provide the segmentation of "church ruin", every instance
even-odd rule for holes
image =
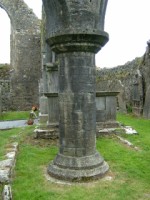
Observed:
[[[10,19],[11,24],[10,47],[11,50],[10,55],[11,61],[10,59],[11,71],[9,74],[9,80],[10,86],[9,84],[10,89],[8,94],[9,98],[6,98],[6,94],[2,90],[3,96],[3,102],[10,101],[7,105],[11,106],[4,109],[13,110],[27,110],[31,109],[31,106],[38,103],[39,88],[38,87],[39,79],[41,75],[41,61],[40,30],[40,21],[35,15],[31,9],[25,4],[23,0],[0,0],[0,7],[5,10],[8,15]]]

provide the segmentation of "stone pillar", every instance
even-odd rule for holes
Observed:
[[[46,95],[48,98],[48,118],[47,127],[50,128],[54,127],[58,127],[58,123],[59,125],[58,120],[59,116],[58,101],[58,93],[47,93]]]
[[[40,110],[39,115],[40,124],[47,123],[48,119],[48,99],[44,94],[44,82],[43,84],[44,80],[42,79],[40,79],[39,88],[39,95],[40,93],[39,102],[39,112]]]
[[[44,95],[45,89],[47,92],[47,82],[45,69],[46,61],[46,51],[42,51],[42,78],[40,79],[39,86],[39,110],[40,110],[39,114],[40,124],[47,123],[48,117],[48,100],[46,96]]]
[[[43,128],[47,128],[48,116],[48,99],[46,95],[45,97],[45,93],[48,93],[47,76],[47,74],[46,63],[50,62],[51,58],[51,52],[49,51],[49,47],[47,43],[46,42],[46,18],[45,13],[43,7],[42,8],[42,14],[41,31],[41,42],[42,66],[42,77],[40,83],[40,102],[39,100],[40,106],[40,111],[39,115],[40,121],[40,127]]]
[[[48,122],[47,124],[49,128],[54,127],[58,127],[59,112],[58,105],[58,89],[59,91],[58,84],[58,68],[57,64],[53,63],[48,63],[46,64],[47,78],[47,86],[48,92],[44,94],[48,99]]]
[[[47,103],[45,109],[48,110],[47,122],[46,124],[42,124],[40,125],[40,129],[36,129],[35,132],[35,138],[52,139],[58,138],[59,132],[58,128],[59,124],[59,120],[58,122],[59,116],[58,95],[58,66],[55,61],[54,63],[50,62],[51,63],[46,63],[44,64],[43,75],[45,81],[44,88],[44,93],[46,100],[47,98]],[[54,61],[54,56],[51,55],[53,59],[51,60]]]
[[[117,102],[117,100],[116,98],[119,93],[120,92],[112,92],[98,91],[100,92],[96,92],[96,117],[97,129],[110,128],[114,128],[119,126],[119,123],[117,122],[116,121]]]
[[[50,176],[60,179],[74,181],[84,181],[82,180],[97,178],[103,176],[108,170],[108,165],[96,150],[96,106],[95,99],[96,91],[95,93],[96,78],[95,55],[108,40],[108,35],[103,29],[104,15],[107,1],[101,1],[97,0],[93,1],[84,0],[81,4],[81,1],[72,1],[63,0],[65,1],[54,0],[56,1],[43,0],[43,2],[49,26],[47,27],[48,35],[47,41],[53,51],[58,54],[59,70],[59,104],[60,114],[59,118],[60,134],[60,145],[59,152],[53,162],[48,166],[48,172]]]

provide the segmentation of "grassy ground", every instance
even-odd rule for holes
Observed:
[[[5,159],[5,155],[7,151],[8,150],[6,150],[9,145],[10,144],[14,142],[16,142],[21,143],[24,139],[26,135],[29,132],[27,131],[32,132],[34,127],[30,126],[26,128],[18,128],[7,130],[0,130],[0,160],[4,160]],[[1,184],[0,185],[0,193],[1,195],[2,188],[3,188]]]
[[[85,184],[67,185],[52,183],[45,178],[45,172],[49,162],[54,158],[58,151],[57,141],[47,140],[34,140],[33,135],[34,125],[23,129],[16,129],[12,131],[0,131],[0,138],[3,138],[3,142],[0,143],[0,146],[4,146],[11,141],[17,140],[20,143],[12,186],[13,196],[13,200],[76,200],[80,199],[85,200],[96,200],[100,199],[109,200],[150,200],[150,133],[150,120],[146,120],[132,117],[133,116],[119,114],[117,120],[127,125],[130,125],[138,131],[139,135],[120,135],[130,141],[141,149],[137,151],[121,143],[115,135],[97,138],[97,149],[109,164],[110,168],[108,175],[112,177],[111,181],[103,179],[98,181]],[[0,153],[3,154],[4,150]]]
[[[17,112],[13,111],[15,112],[3,112],[1,116],[0,114],[0,121],[13,120],[15,120],[28,119],[30,114],[30,111],[23,111]]]

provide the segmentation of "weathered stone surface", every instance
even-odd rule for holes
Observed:
[[[8,159],[0,161],[0,183],[3,184],[2,198],[2,200],[12,200],[12,196],[11,187],[10,185],[3,185],[6,184],[7,184],[11,182],[12,174],[13,170],[12,172],[15,162],[15,158],[17,151],[18,147],[18,143],[16,142],[15,142],[11,144],[7,147],[6,151],[9,152],[6,155],[6,156]]]
[[[40,97],[39,104],[40,110],[39,110],[41,115],[46,115],[47,114],[48,116],[48,100],[46,96],[44,96],[44,86],[45,82],[44,84],[44,79],[40,79],[39,88],[39,93]]]
[[[133,148],[137,151],[141,150],[140,149],[132,144],[132,143],[127,140],[126,140],[123,138],[119,136],[116,137],[124,144],[132,148]]]
[[[46,123],[48,120],[48,98],[44,95],[46,87],[47,87],[47,75],[45,69],[45,67],[44,67],[46,63],[46,52],[43,51],[42,54],[42,78],[40,79],[39,88],[39,112],[40,110],[39,115],[39,119],[40,121],[38,122],[42,123]],[[43,46],[43,40],[41,40],[42,44]],[[41,36],[43,39],[43,35]],[[43,33],[43,31],[41,32]]]
[[[147,87],[145,99],[145,102],[143,110],[143,116],[146,118],[150,119],[150,85],[148,86]]]
[[[47,98],[48,104],[48,117],[47,124],[49,127],[50,129],[50,126],[54,126],[54,123],[57,127],[58,125],[58,117],[59,113],[58,106],[58,89],[59,91],[58,82],[58,63],[56,63],[56,57],[57,57],[54,52],[52,52],[49,46],[46,41],[47,37],[47,24],[46,15],[44,10],[43,8],[42,17],[42,25],[43,23],[42,30],[42,40],[43,58],[43,71],[42,75],[44,84],[44,94]]]
[[[0,183],[9,183],[10,182],[10,178],[11,172],[10,168],[6,168],[4,169],[0,169]]]
[[[8,160],[4,160],[0,161],[0,169],[11,168],[12,168],[14,164],[14,160],[12,159],[6,159]]]
[[[116,120],[117,103],[116,100],[117,100],[116,98],[119,93],[120,92],[115,92],[97,91],[96,94],[96,121],[97,135],[98,137],[100,132],[99,131],[100,129],[111,128],[119,127],[119,123]],[[104,134],[104,131],[103,132]]]
[[[48,126],[54,126],[54,125],[58,126],[59,122],[58,123],[59,115],[58,97],[59,86],[58,81],[58,65],[55,63],[49,62],[51,63],[46,63],[45,68],[46,68],[47,76],[47,91],[44,93],[45,95],[48,99]]]
[[[3,191],[2,196],[2,200],[12,200],[12,195],[11,186],[9,185],[5,185]]]
[[[13,151],[6,154],[7,159],[8,158],[11,159],[15,159],[16,154],[15,151]]]
[[[7,152],[9,153],[6,154],[6,158],[8,159],[0,161],[0,183],[9,183],[11,180],[11,175],[13,167],[15,163],[15,157],[17,152],[18,144],[17,142],[13,143],[7,148]]]
[[[48,129],[35,129],[34,131],[35,135],[34,138],[37,139],[55,139],[59,137],[59,133],[58,135],[59,131],[58,128],[54,127],[53,129],[48,127],[45,127]]]
[[[11,144],[11,146],[12,150],[16,152],[18,148],[19,145],[18,142],[15,142]]]
[[[130,126],[125,126],[124,129],[126,134],[138,134],[137,131]]]
[[[128,107],[128,105],[132,105],[133,86],[134,80],[135,82],[134,76],[135,78],[135,72],[138,68],[140,62],[140,58],[138,58],[134,60],[125,64],[126,65],[119,66],[109,69],[104,68],[104,69],[97,70],[97,81],[96,88],[97,86],[97,91],[116,91],[120,92],[118,96],[118,107],[120,111],[125,112],[126,112],[126,107]]]
[[[144,116],[144,117],[149,119],[150,117],[150,110],[149,97],[150,91],[149,93],[150,81],[150,43],[148,40],[146,52],[143,57],[137,58],[136,58],[132,61],[128,62],[124,65],[108,69],[105,68],[100,70],[97,70],[97,90],[101,90],[102,91],[106,90],[109,91],[119,91],[120,93],[118,96],[118,102],[119,110],[125,113],[126,109],[130,112],[133,111],[133,113],[139,116],[140,115]]]
[[[48,114],[43,114],[39,113],[39,123],[42,124],[46,124],[48,120]]]
[[[46,19],[46,38],[51,50],[56,52],[59,65],[58,73],[59,71],[59,109],[60,113],[59,117],[60,139],[60,144],[59,153],[54,160],[52,164],[49,165],[48,169],[48,173],[56,178],[71,180],[71,181],[82,180],[103,176],[107,172],[109,167],[104,161],[100,154],[96,150],[96,117],[95,94],[95,76],[96,72],[95,61],[95,55],[105,44],[108,40],[108,34],[104,30],[104,19],[107,2],[107,0],[98,1],[100,0],[91,1],[85,0],[81,2],[80,0],[75,1],[71,0],[70,1],[66,0],[62,1],[58,0],[43,0]]]
[[[1,95],[0,94],[1,101],[1,112],[4,111],[5,111],[9,110],[11,102],[10,97],[10,90],[11,86],[10,82],[11,82],[10,78],[11,74],[11,66],[8,64],[0,64],[0,79]]]
[[[104,161],[102,165],[94,166],[93,168],[89,169],[82,168],[76,169],[58,167],[58,165],[49,165],[49,167],[48,171],[51,172],[50,175],[55,177],[56,178],[74,182],[87,181],[96,179],[101,178],[105,175],[109,168],[108,164],[105,162]],[[86,163],[85,164],[86,166]]]
[[[9,109],[24,110],[30,109],[33,104],[38,104],[38,82],[40,75],[40,55],[41,57],[40,50],[40,22],[31,9],[30,10],[23,0],[10,0],[12,1],[4,0],[0,0],[0,7],[4,9],[7,13],[10,18],[11,24],[11,41],[10,45],[11,49],[11,64],[12,68],[11,73],[11,89],[9,94],[11,97],[9,100],[11,101]]]
[[[148,41],[147,44],[147,46],[145,54],[144,53],[143,59],[139,68],[142,74],[143,84],[143,91],[145,95],[143,99],[144,104],[143,107],[143,116],[146,118],[150,119],[150,105],[149,101],[150,87],[150,41]]]

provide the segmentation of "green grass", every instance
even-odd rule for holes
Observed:
[[[18,112],[15,111],[11,112],[3,112],[1,116],[0,114],[0,121],[13,120],[15,120],[28,119],[30,114],[30,111],[22,111]]]
[[[85,184],[68,185],[64,185],[52,183],[45,178],[45,171],[50,161],[53,160],[58,151],[57,145],[53,142],[49,140],[37,140],[33,139],[33,134],[34,126],[28,127],[24,129],[20,129],[21,135],[16,128],[14,133],[10,132],[6,132],[7,136],[3,133],[2,138],[6,136],[5,141],[1,146],[10,141],[9,135],[18,135],[18,140],[20,144],[12,185],[13,197],[16,200],[67,200],[76,200],[80,199],[85,200],[96,200],[100,199],[109,200],[150,200],[150,126],[150,120],[147,120],[133,117],[129,115],[124,115],[118,114],[117,120],[127,125],[130,125],[138,131],[139,135],[120,135],[127,139],[140,148],[140,152],[128,147],[120,142],[115,135],[97,138],[97,149],[109,164],[110,168],[109,174],[114,178],[110,181],[107,181],[103,179],[98,181]],[[9,141],[6,141],[7,137]]]
[[[129,125],[136,130],[139,134],[140,135],[124,135],[125,138],[130,139],[131,142],[135,142],[133,143],[138,146],[143,148],[144,149],[149,151],[150,149],[150,120],[147,120],[143,118],[132,116],[134,115],[125,115],[118,113],[117,118],[117,120],[121,122],[126,125]]]
[[[3,159],[6,152],[6,149],[8,145],[14,142],[18,142],[19,143],[23,140],[24,140],[25,135],[29,132],[31,132],[32,129],[33,131],[34,126],[27,126],[26,128],[22,127],[24,128],[17,128],[6,130],[0,130],[0,160],[2,160]]]

